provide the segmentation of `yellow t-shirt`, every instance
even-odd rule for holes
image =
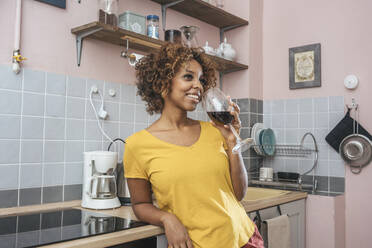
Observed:
[[[207,122],[200,122],[201,128],[201,133],[197,142],[190,146],[179,146],[160,140],[145,130],[139,131],[127,139],[124,156],[125,176],[129,178],[140,178],[150,181],[160,209],[176,215],[186,228],[195,248],[239,248],[245,245],[254,232],[254,225],[247,215],[243,207],[237,200],[234,194],[229,169],[229,160],[224,148],[224,139],[219,130]]]

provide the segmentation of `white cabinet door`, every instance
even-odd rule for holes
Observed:
[[[282,214],[287,214],[289,217],[291,232],[291,248],[305,248],[306,241],[305,238],[305,220],[306,222],[305,215],[305,199],[301,199],[303,200],[298,200],[280,205],[280,207]],[[259,210],[260,215],[262,221],[273,218],[279,215],[277,207],[270,207],[270,208]],[[248,213],[249,217],[253,220],[256,215],[256,211]]]

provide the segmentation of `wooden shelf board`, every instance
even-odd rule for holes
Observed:
[[[248,25],[248,21],[234,15],[224,10],[206,2],[201,0],[184,0],[184,1],[170,7],[170,8],[189,16],[193,17],[207,23],[220,28],[228,27],[233,26],[241,26]],[[162,4],[166,4],[171,3],[177,0],[150,0]]]
[[[160,40],[154,39],[147,36],[136,33],[110,25],[104,24],[98,22],[94,22],[74,28],[70,31],[74,34],[77,35],[99,28],[103,29],[85,37],[98,40],[121,46],[126,46],[125,38],[129,39],[129,49],[133,49],[147,53],[157,52],[159,49],[165,42]],[[225,73],[248,69],[248,66],[237,62],[227,60],[219,57],[208,55],[211,59],[217,63],[218,69],[220,72]]]

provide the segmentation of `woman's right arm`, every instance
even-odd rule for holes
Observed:
[[[166,236],[170,247],[179,248],[193,248],[193,246],[186,229],[183,225],[175,215],[161,210],[154,206],[152,202],[151,192],[151,188],[150,184],[147,180],[143,179],[128,178],[127,180],[131,198],[132,207],[135,214],[139,220],[155,225],[159,226],[164,227]]]

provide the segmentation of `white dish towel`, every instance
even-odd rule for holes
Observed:
[[[266,224],[267,228],[267,248],[290,248],[290,224],[288,215],[283,215],[270,219],[265,220],[264,223]]]

